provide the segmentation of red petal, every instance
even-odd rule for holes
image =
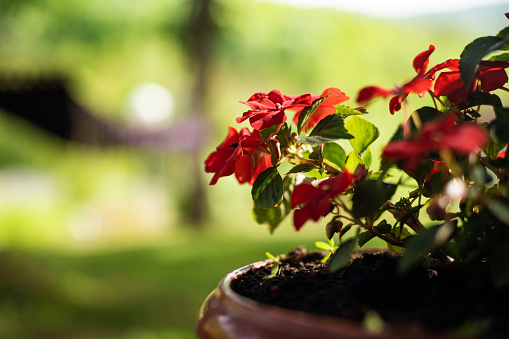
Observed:
[[[282,103],[286,100],[285,99],[282,93],[277,89],[275,89],[273,90],[267,94],[268,97],[270,101],[271,101],[274,103]]]
[[[259,130],[265,129],[273,126],[283,124],[286,120],[286,115],[283,110],[273,110],[275,111],[261,112],[251,116],[249,119],[251,125],[254,129]]]
[[[470,124],[466,124],[458,127],[454,133],[454,134],[445,135],[441,142],[441,147],[445,147],[451,149],[454,153],[465,154],[474,153],[478,151],[487,141],[487,137],[483,129],[476,125]]]
[[[435,82],[434,89],[434,93],[438,96],[447,96],[455,91],[462,89],[464,92],[464,87],[462,82],[460,72],[442,72],[439,76]]]
[[[310,212],[305,209],[298,209],[294,211],[293,219],[294,223],[294,226],[297,231],[304,225],[306,221],[310,218],[309,213]]]
[[[257,162],[253,171],[251,179],[248,183],[252,186],[254,182],[260,173],[271,166],[271,156],[270,154],[262,153]]]
[[[404,85],[402,89],[402,93],[406,94],[415,93],[426,92],[431,87],[432,81],[432,80],[427,79],[417,78]]]
[[[391,95],[395,92],[391,90],[386,90],[376,86],[369,86],[360,90],[356,101],[359,103],[366,102],[376,97],[381,97],[386,98]]]
[[[261,110],[273,109],[275,106],[274,102],[272,102],[269,98],[267,94],[263,93],[259,92],[261,93],[255,93],[254,95],[249,98],[247,102],[240,101],[240,103],[248,105],[251,109],[252,110],[256,111]]]
[[[413,67],[418,74],[423,76],[425,72],[429,63],[429,57],[431,54],[435,49],[434,45],[430,45],[428,50],[425,51],[420,53],[414,58],[413,63]]]
[[[304,94],[296,97],[291,105],[291,107],[304,107],[309,106],[316,100],[320,98],[320,96],[312,94]]]
[[[327,106],[332,107],[339,104],[344,102],[350,99],[346,94],[339,89],[338,88],[330,87],[332,88],[328,88],[322,93],[321,97],[326,97],[324,96],[329,95],[320,106]]]
[[[322,191],[310,184],[302,184],[297,186],[292,193],[292,201],[291,205],[293,209],[294,208],[299,205],[308,203],[313,200],[316,199],[322,195]]]
[[[352,185],[354,179],[354,175],[350,173],[345,169],[343,173],[338,177],[334,178],[331,187],[331,194],[335,195],[343,193],[348,187]]]
[[[393,114],[401,109],[401,104],[407,96],[408,95],[397,95],[399,96],[395,96],[390,100],[389,105],[390,113]]]
[[[508,77],[506,71],[503,69],[492,69],[494,70],[480,71],[479,78],[481,82],[481,89],[484,91],[492,91],[500,88],[504,86],[508,81]]]
[[[237,180],[242,184],[251,180],[253,172],[253,165],[251,157],[247,155],[245,155],[236,161],[234,170]]]
[[[443,69],[448,69],[452,71],[459,71],[459,59],[450,59],[446,61],[435,66],[428,71],[424,77],[428,79],[434,79],[435,77],[435,73]]]

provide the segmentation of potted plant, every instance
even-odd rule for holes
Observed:
[[[284,337],[357,338],[365,331],[378,338],[430,337],[477,335],[508,337],[509,332],[503,325],[509,314],[509,157],[506,152],[509,139],[509,112],[498,95],[507,89],[509,61],[509,30],[509,26],[496,35],[478,38],[466,46],[459,59],[450,59],[430,67],[429,60],[435,48],[431,45],[413,59],[414,79],[392,89],[370,86],[359,90],[354,107],[345,105],[350,98],[338,88],[328,88],[322,94],[284,95],[278,90],[254,94],[244,103],[250,108],[236,119],[237,123],[249,122],[250,127],[237,128],[229,127],[227,137],[205,161],[205,172],[214,173],[210,185],[225,176],[234,175],[240,183],[252,184],[253,216],[258,223],[267,223],[272,232],[289,214],[297,231],[307,223],[326,219],[326,242],[316,242],[323,252],[319,254],[296,249],[283,259],[269,254],[269,260],[250,265],[229,274],[203,304],[197,329],[199,338],[261,338]],[[390,97],[388,117],[398,112],[406,117],[379,155],[373,154],[369,146],[379,137],[379,129],[370,121],[367,106],[370,100]],[[430,96],[432,104],[410,112],[406,99],[408,95]],[[367,253],[356,251],[374,238],[382,239],[388,246],[384,251]],[[306,305],[306,301],[321,306],[317,311]],[[332,293],[325,285],[334,285]]]

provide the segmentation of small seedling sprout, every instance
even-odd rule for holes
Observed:
[[[267,252],[265,253],[267,258],[273,261],[273,265],[271,269],[271,273],[270,274],[263,277],[263,279],[267,279],[275,277],[279,275],[280,273],[280,255],[276,256],[273,255],[269,252]]]

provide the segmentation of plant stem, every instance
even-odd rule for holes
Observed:
[[[393,245],[402,247],[404,244],[402,241],[381,233],[374,229],[372,223],[368,225],[358,218],[354,217],[352,212],[340,199],[336,199],[343,210],[349,214],[349,216],[340,216],[343,218],[353,223],[370,232],[377,237]]]

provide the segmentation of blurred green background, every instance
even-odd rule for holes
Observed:
[[[203,160],[226,135],[226,129],[246,109],[238,101],[247,99],[251,94],[279,88],[284,94],[321,93],[326,87],[337,86],[353,99],[345,104],[352,105],[359,89],[370,84],[391,87],[414,77],[413,57],[433,43],[436,47],[431,64],[458,57],[464,46],[478,36],[494,34],[507,25],[503,6],[478,9],[474,11],[400,19],[383,19],[327,9],[299,9],[261,1],[207,0],[162,0],[140,1],[100,0],[0,0],[0,90],[7,93],[42,91],[62,83],[68,95],[93,121],[77,137],[76,125],[67,137],[58,136],[6,109],[0,108],[0,338],[194,338],[194,327],[200,304],[226,272],[264,258],[265,250],[279,255],[302,243],[312,249],[315,241],[323,238],[323,226],[310,224],[296,234],[288,219],[273,235],[251,219],[250,187],[237,185],[233,178],[222,178],[216,186],[206,186],[211,177],[203,172]],[[149,81],[171,90],[175,102],[171,120],[147,121],[133,114],[129,99],[137,85]],[[370,106],[370,118],[381,128],[381,138],[372,151],[377,152],[402,118],[389,115],[387,101]],[[103,126],[108,126],[123,138],[93,137]],[[132,135],[141,135],[155,142],[147,143]],[[49,114],[36,106],[35,115]],[[193,135],[193,126],[201,126],[198,135]]]

